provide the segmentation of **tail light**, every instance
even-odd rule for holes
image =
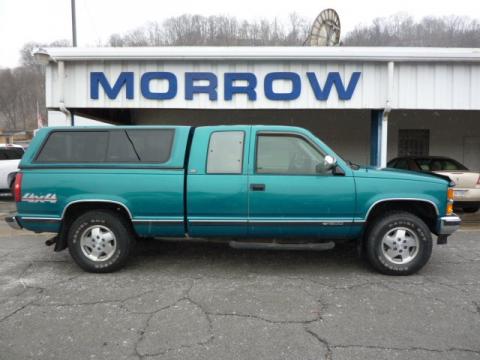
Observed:
[[[21,201],[22,193],[21,195],[22,182],[23,174],[19,172],[19,173],[16,174],[14,186],[14,198],[16,202],[20,202]]]

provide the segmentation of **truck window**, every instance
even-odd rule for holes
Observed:
[[[244,137],[245,135],[243,131],[227,131],[219,132],[221,131],[211,133],[208,149],[207,160],[207,168],[206,172],[210,174],[220,173],[225,174],[242,174],[242,166],[244,142]]]
[[[284,135],[266,134],[264,135],[259,135],[257,139],[256,168],[256,173],[263,174],[304,174],[309,175],[317,173],[317,165],[322,164],[324,160],[324,156],[306,140],[300,137],[293,135]]]
[[[165,163],[170,157],[174,136],[174,129],[142,129],[122,130],[112,129],[114,130],[90,131],[56,131],[51,133],[36,159],[36,162],[45,163],[100,163],[104,162],[115,163],[135,163],[139,162],[156,163]]]
[[[105,161],[106,150],[108,142],[108,137],[109,133],[106,131],[59,131],[57,132],[52,132],[41,150],[36,160],[38,162],[50,163],[57,162],[64,163],[101,162]]]
[[[132,143],[127,136],[126,131],[111,131],[110,134],[107,153],[107,162],[138,162],[140,161],[139,157],[136,153]]]
[[[25,151],[21,148],[11,147],[13,148],[0,148],[0,160],[16,160],[21,159]]]
[[[173,129],[153,129],[143,130],[127,130],[126,132],[139,157],[141,162],[148,162],[163,163],[168,161],[170,157],[172,148],[175,130]]]

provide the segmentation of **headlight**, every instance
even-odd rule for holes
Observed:
[[[453,206],[454,196],[454,192],[453,188],[449,187],[447,191],[447,202],[446,211],[446,215],[450,215],[453,214]]]

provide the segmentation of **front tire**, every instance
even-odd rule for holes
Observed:
[[[70,227],[68,237],[68,248],[71,255],[75,262],[83,269],[88,272],[99,273],[103,273],[112,272],[122,267],[126,262],[134,241],[134,236],[127,221],[121,216],[113,211],[105,210],[88,211],[74,221]]]
[[[429,229],[421,219],[411,213],[399,211],[388,213],[374,221],[366,235],[366,253],[368,261],[375,269],[381,273],[389,275],[408,275],[418,272],[428,261],[432,252],[432,237]]]

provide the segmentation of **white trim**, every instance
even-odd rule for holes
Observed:
[[[182,218],[162,219],[136,219],[138,218],[131,219],[132,222],[143,223],[182,223],[184,222],[183,217]]]
[[[327,223],[339,223],[346,224],[351,223],[364,222],[364,220],[356,220],[352,218],[344,219],[332,219],[318,218],[310,219],[306,218],[300,219],[271,218],[265,218],[243,219],[211,219],[213,218],[205,219],[200,219],[188,219],[188,222],[193,223],[247,223],[251,224],[260,223],[320,223],[318,224]]]
[[[417,62],[421,61],[434,62],[457,61],[480,62],[480,49],[472,48],[380,47],[199,47],[190,47],[136,47],[130,48],[126,47],[120,48],[58,48],[36,49],[33,53],[47,53],[50,57],[49,61],[82,61],[105,60],[177,60],[181,61],[198,60],[307,60],[356,61],[396,61]]]
[[[249,222],[252,223],[285,223],[283,222],[290,223],[343,223],[352,223],[354,219],[260,219],[256,218],[258,219],[250,219]]]
[[[224,223],[246,223],[249,221],[246,219],[210,219],[212,218],[206,219],[190,219],[189,217],[188,222],[193,223]]]
[[[20,220],[28,220],[51,221],[61,221],[62,219],[63,218],[53,217],[44,217],[26,216],[19,216]]]

